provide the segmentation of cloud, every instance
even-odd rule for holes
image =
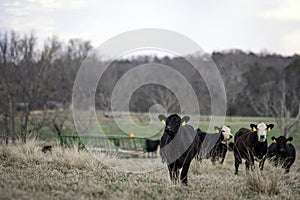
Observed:
[[[129,2],[114,0],[107,1],[87,0],[0,0],[0,30],[15,30],[21,33],[27,33],[33,30],[41,41],[54,34],[58,35],[60,39],[81,38],[87,40],[91,40],[92,44],[97,45],[109,38],[122,32],[134,29],[151,27],[169,29],[183,34],[198,42],[207,50],[212,51],[216,49],[240,48],[250,50],[258,51],[265,48],[281,53],[292,52],[292,53],[299,52],[297,45],[300,46],[297,41],[295,46],[292,42],[297,40],[297,35],[300,28],[299,24],[300,16],[298,12],[300,9],[300,1],[290,0],[278,0],[268,1],[250,0],[246,1],[232,0],[223,2],[218,0],[208,1],[191,1],[188,3],[168,1],[161,1],[157,0],[149,1],[134,0]]]
[[[286,34],[283,38],[282,41],[282,49],[287,53],[292,54],[297,52],[298,54],[300,51],[300,37],[299,39],[300,33],[300,29],[296,29],[298,30],[295,30]]]
[[[300,20],[300,1],[298,0],[281,0],[278,4],[278,5],[272,8],[268,9],[265,10],[262,15],[263,17],[268,18],[282,20]]]
[[[84,8],[89,5],[90,1],[80,0],[65,0],[61,1],[53,0],[17,0],[13,1],[4,1],[0,2],[0,27],[6,30],[12,29],[22,33],[27,33],[33,31],[37,34],[39,38],[44,39],[56,33],[61,31],[56,29],[59,27],[61,21],[56,16],[69,11],[76,11]]]
[[[61,1],[53,0],[25,0],[21,1],[13,1],[0,3],[1,6],[7,11],[11,14],[14,14],[16,10],[20,10],[30,12],[37,12],[41,11],[45,12],[52,11],[57,11],[57,9],[70,10],[81,9],[88,5],[88,1],[82,0],[65,0]]]

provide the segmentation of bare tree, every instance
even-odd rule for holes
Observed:
[[[288,89],[286,86],[286,82],[283,78],[283,80],[281,80],[277,89],[278,92],[276,96],[273,97],[273,102],[270,106],[272,113],[275,118],[278,125],[280,129],[282,134],[286,137],[292,134],[298,127],[300,120],[300,103],[295,90],[293,88]],[[294,113],[294,118],[293,116]]]
[[[22,59],[22,55],[20,55],[20,46],[19,37],[16,33],[12,31],[13,32],[7,33],[7,32],[1,35],[0,40],[1,65],[1,87],[6,97],[7,101],[1,101],[2,107],[2,111],[8,114],[9,126],[9,134],[12,138],[13,142],[15,141],[16,135],[15,120],[17,95],[19,84],[18,86],[17,81],[15,74],[17,74],[18,69],[18,65]]]
[[[257,114],[261,116],[265,116],[274,117],[281,131],[281,135],[287,136],[295,131],[298,126],[300,119],[300,109],[299,96],[297,93],[297,89],[294,84],[287,87],[287,78],[284,72],[279,73],[270,71],[270,69],[264,70],[259,69],[255,70],[251,70],[248,74],[249,74],[247,87],[244,89],[247,98],[250,104]]]
[[[21,37],[12,31],[10,34],[6,33],[0,38],[1,60],[1,79],[0,85],[3,90],[3,94],[7,99],[7,101],[1,101],[2,105],[1,104],[2,112],[8,117],[9,123],[8,130],[13,142],[15,141],[17,134],[19,134],[23,142],[26,142],[27,131],[40,130],[43,125],[37,125],[37,122],[45,123],[42,120],[36,120],[31,114],[32,110],[41,108],[41,105],[48,95],[45,89],[45,83],[48,68],[51,67],[56,52],[59,48],[59,44],[55,38],[52,39],[49,44],[45,44],[44,48],[39,56],[37,53],[38,52],[35,48],[36,44],[36,37],[32,34],[28,36],[26,35]],[[27,129],[30,123],[31,125],[30,130]]]
[[[161,86],[155,85],[157,86],[152,87],[148,87],[150,88],[144,92],[144,97],[149,98],[152,102],[154,104],[158,104],[162,105],[164,109],[168,112],[179,112],[179,104],[178,100],[174,94],[169,90]]]

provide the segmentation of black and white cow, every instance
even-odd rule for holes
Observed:
[[[274,126],[275,125],[271,124],[268,125],[262,122],[261,122],[256,125],[251,123],[250,127],[253,129],[251,130],[245,128],[241,128],[235,135],[234,140],[234,146],[233,148],[235,160],[235,173],[237,176],[239,166],[242,162],[242,159],[246,159],[245,160],[246,171],[247,169],[248,171],[250,166],[252,170],[254,166],[254,160],[259,161],[259,166],[261,170],[263,169],[265,157],[267,153],[268,148],[267,139],[267,132],[271,130]]]
[[[179,175],[179,170],[182,168],[180,175],[180,179],[183,185],[187,185],[188,181],[188,172],[191,162],[197,153],[199,143],[199,139],[193,127],[185,124],[190,119],[187,115],[182,118],[180,118],[177,114],[173,114],[168,117],[161,115],[158,116],[159,120],[165,125],[164,132],[160,142],[160,154],[162,158],[163,162],[167,163],[168,168],[171,181],[175,183],[178,181]]]
[[[211,159],[212,164],[215,164],[220,158],[220,161],[221,165],[224,161],[227,151],[228,146],[227,142],[232,138],[233,138],[230,127],[226,126],[223,126],[219,127],[215,127],[215,129],[217,133],[207,133],[198,128],[197,130],[197,134],[199,137],[200,146],[199,153],[197,157],[197,159],[201,161],[203,156],[204,154],[204,158],[208,159],[212,158]]]
[[[286,138],[283,136],[281,136],[277,138],[276,137],[272,137],[273,142],[272,143],[268,148],[267,158],[272,162],[273,162],[276,167],[279,165],[283,167],[287,173],[289,172],[290,168],[294,162],[296,157],[296,152],[294,147],[291,143],[291,142],[293,139],[292,137]]]

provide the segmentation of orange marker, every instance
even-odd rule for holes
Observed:
[[[130,132],[129,137],[131,138],[135,138],[135,134],[132,132]]]

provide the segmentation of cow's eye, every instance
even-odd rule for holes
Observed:
[[[223,133],[226,131],[224,130],[220,131]]]

